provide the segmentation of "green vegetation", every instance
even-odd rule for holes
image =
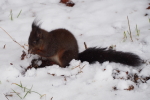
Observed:
[[[21,99],[24,99],[29,93],[32,94],[30,93],[35,93],[41,96],[39,97],[41,98],[47,94],[45,94],[41,95],[41,94],[35,91],[32,91],[33,85],[32,85],[30,89],[27,88],[23,86],[21,82],[19,83],[21,84],[13,83],[14,84],[18,86],[24,90],[22,91],[26,93],[25,94],[24,96],[20,96],[19,93],[12,89],[15,94]]]

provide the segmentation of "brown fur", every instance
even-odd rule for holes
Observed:
[[[48,59],[53,61],[57,64],[62,67],[66,67],[72,59],[77,59],[78,55],[78,47],[77,42],[75,38],[72,33],[65,29],[57,29],[50,32],[48,32],[42,29],[38,26],[37,26],[35,22],[33,22],[32,27],[32,29],[29,38],[29,53],[34,54],[38,54],[39,56],[48,58]]]

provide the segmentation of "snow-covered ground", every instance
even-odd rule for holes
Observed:
[[[120,64],[105,62],[101,64],[97,63],[91,65],[86,62],[81,63],[78,61],[73,60],[67,68],[61,68],[57,65],[49,66],[45,68],[33,69],[35,68],[30,69],[25,72],[25,69],[31,64],[31,60],[37,56],[27,57],[23,60],[21,60],[22,51],[27,52],[10,38],[1,28],[0,31],[0,100],[20,100],[21,98],[25,100],[150,100],[150,30],[150,9],[145,9],[150,6],[150,0],[72,0],[76,5],[72,7],[68,7],[58,2],[61,0],[0,0],[0,27],[6,30],[11,36],[15,40],[22,45],[24,45],[27,50],[28,48],[28,39],[31,29],[31,24],[35,18],[39,19],[42,23],[41,27],[48,31],[58,28],[66,28],[74,34],[78,42],[80,52],[84,50],[84,41],[89,48],[94,46],[101,47],[108,47],[113,46],[118,51],[132,52],[140,56],[146,63],[138,67],[134,67]],[[129,29],[127,15],[129,19],[133,42],[131,40],[128,33]],[[126,33],[127,38],[124,37]]]

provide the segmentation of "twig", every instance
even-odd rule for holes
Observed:
[[[84,43],[85,49],[87,49],[87,46],[85,42]]]
[[[128,24],[129,28],[129,33],[132,43],[133,41],[131,32],[129,20],[127,15]]]
[[[85,65],[81,68],[79,65],[80,71],[80,72],[77,73],[82,73],[83,71],[82,70],[85,66]]]
[[[73,68],[72,69],[72,70],[80,66],[80,63],[79,65]]]
[[[8,32],[7,32],[1,27],[0,27],[12,40],[19,45],[24,49],[27,50],[25,47],[20,44],[9,35]]]

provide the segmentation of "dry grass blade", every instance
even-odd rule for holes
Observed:
[[[78,67],[80,67],[80,63],[79,65],[73,68],[72,69],[72,70]]]
[[[14,90],[12,89],[15,94],[21,99],[23,98],[18,94],[20,93],[18,93]]]
[[[7,32],[1,27],[0,27],[12,40],[19,45],[24,49],[27,50],[26,48],[13,39],[8,33],[9,32]]]

